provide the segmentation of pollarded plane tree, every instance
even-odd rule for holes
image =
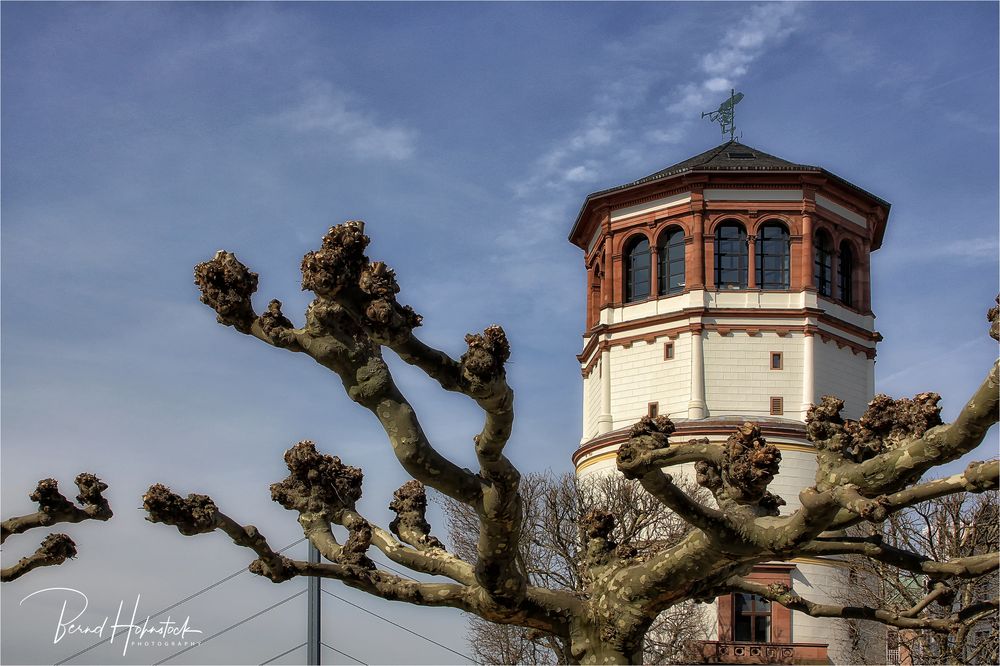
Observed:
[[[338,375],[349,397],[373,413],[382,425],[398,461],[414,480],[398,489],[390,505],[396,516],[386,530],[370,523],[357,509],[363,472],[317,450],[312,442],[300,442],[284,454],[290,476],[271,486],[272,499],[296,513],[305,535],[326,560],[318,565],[278,555],[254,526],[239,524],[204,495],[178,496],[162,485],[153,485],[143,499],[149,520],[174,525],[185,535],[221,530],[256,555],[249,569],[278,583],[300,575],[331,578],[385,599],[460,609],[492,622],[517,625],[559,636],[570,644],[570,660],[582,663],[641,663],[644,634],[662,611],[689,600],[707,600],[732,591],[754,593],[813,616],[870,619],[893,626],[946,632],[967,618],[997,612],[998,600],[978,602],[945,617],[929,617],[917,607],[902,613],[874,607],[814,603],[788,588],[758,584],[745,578],[755,564],[804,556],[862,555],[943,581],[981,576],[998,568],[997,553],[938,561],[879,542],[844,537],[846,528],[864,521],[877,521],[914,503],[960,491],[979,492],[998,487],[998,462],[973,463],[962,473],[937,481],[920,483],[923,473],[974,450],[998,418],[998,372],[996,364],[953,424],[941,424],[936,394],[922,394],[913,399],[876,398],[860,421],[843,420],[840,401],[826,396],[809,414],[808,432],[819,457],[816,484],[800,492],[801,508],[783,517],[778,510],[783,501],[766,489],[778,470],[780,454],[750,422],[737,429],[724,445],[701,440],[671,443],[672,423],[664,417],[639,421],[618,453],[618,469],[696,528],[677,542],[643,559],[618,546],[612,537],[615,515],[593,510],[584,525],[585,581],[581,593],[532,585],[517,554],[523,514],[518,472],[504,455],[514,417],[513,394],[503,370],[511,350],[500,326],[466,336],[467,351],[457,360],[414,336],[421,317],[395,299],[399,289],[392,269],[364,255],[369,241],[362,222],[352,221],[329,229],[319,250],[304,255],[301,286],[315,294],[301,328],[294,327],[276,299],[258,316],[251,302],[258,276],[224,250],[194,270],[202,301],[215,310],[219,322],[270,345],[309,356]],[[461,468],[436,451],[383,359],[386,348],[448,390],[466,395],[484,411],[484,426],[473,439],[479,471]],[[425,485],[473,508],[480,527],[474,562],[446,551],[425,520]],[[715,496],[715,508],[684,493],[665,468],[696,462],[699,482]],[[380,569],[366,554],[374,546],[394,563],[449,582],[417,582]],[[331,526],[342,525],[350,536],[341,544]]]
[[[92,473],[80,473],[75,480],[79,493],[76,499],[82,506],[75,505],[59,491],[57,480],[50,478],[40,480],[29,498],[38,504],[38,511],[22,516],[12,517],[0,523],[0,543],[4,543],[9,536],[22,533],[32,529],[47,527],[62,523],[76,523],[87,520],[108,521],[113,514],[109,504],[102,493],[109,487]],[[53,533],[46,536],[34,553],[22,558],[15,564],[0,571],[0,580],[8,583],[39,567],[59,565],[77,555],[76,544],[67,534]]]

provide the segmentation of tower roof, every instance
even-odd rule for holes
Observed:
[[[599,192],[594,194],[602,194],[687,172],[700,171],[807,171],[823,172],[820,167],[793,163],[733,140],[635,181]]]
[[[844,179],[817,166],[794,163],[733,140],[731,140],[709,150],[633,181],[589,194],[584,201],[569,237],[572,242],[576,235],[586,210],[595,200],[615,193],[683,175],[703,173],[771,173],[780,172],[813,173],[830,179],[868,198],[888,211],[890,204],[882,199]]]

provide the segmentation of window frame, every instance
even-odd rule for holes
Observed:
[[[624,272],[624,290],[623,297],[624,303],[638,303],[649,299],[652,292],[652,268],[651,259],[652,255],[648,238],[642,234],[637,234],[626,240],[625,249],[622,256]],[[645,293],[639,295],[636,291],[636,277],[644,273],[645,279],[637,284],[645,284]],[[645,243],[645,250],[636,250]],[[645,266],[640,265],[645,258]]]
[[[832,298],[833,294],[832,274],[834,251],[832,238],[829,233],[824,230],[819,230],[816,235],[814,241],[814,282],[818,294]]]
[[[786,225],[778,220],[767,220],[757,231],[755,243],[755,267],[756,285],[760,290],[775,291],[786,291],[790,288],[791,262],[790,234]],[[769,258],[777,258],[781,264],[779,268],[767,268],[766,263]],[[781,277],[779,282],[773,282],[765,280],[765,276],[771,273],[779,273]],[[773,238],[767,237],[767,233],[774,230],[780,230],[780,236]],[[781,247],[781,252],[768,251],[775,247]]]
[[[740,592],[734,592],[732,607],[733,614],[732,623],[732,634],[734,642],[744,642],[758,644],[767,644],[772,642],[773,632],[773,602],[766,600],[759,595]],[[738,639],[741,618],[745,618],[749,625],[749,640]],[[763,641],[757,639],[758,622],[760,618],[766,618],[766,637]],[[744,598],[748,598],[750,603],[749,610],[743,610],[739,601]],[[766,604],[766,611],[757,610],[758,599]]]
[[[657,261],[658,265],[657,296],[665,296],[683,292],[686,287],[686,238],[683,229],[677,226],[670,226],[660,234],[657,244]],[[675,286],[671,285],[673,276],[680,276],[680,282]]]
[[[845,305],[849,307],[855,307],[854,288],[853,280],[856,267],[853,247],[851,243],[845,240],[841,242],[840,249],[840,255],[838,259],[838,299]]]
[[[737,220],[728,219],[721,222],[716,228],[714,236],[714,267],[715,289],[733,290],[746,289],[748,282],[748,260],[747,233],[743,224]],[[724,275],[734,271],[736,275],[736,281],[722,279]],[[736,237],[724,237],[722,233],[732,229],[736,230]],[[736,267],[725,267],[726,260],[732,260]]]

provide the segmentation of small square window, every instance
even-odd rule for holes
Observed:
[[[664,344],[664,360],[670,360],[674,358],[674,343],[668,342]]]
[[[770,415],[783,415],[783,398],[781,397],[774,396],[770,398]]]
[[[651,418],[656,418],[658,415],[658,402],[649,402],[648,405],[648,416]]]
[[[783,352],[770,352],[770,369],[775,370],[783,370]]]

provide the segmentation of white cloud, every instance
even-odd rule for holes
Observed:
[[[336,91],[328,84],[314,84],[308,88],[304,100],[296,107],[276,116],[276,121],[295,132],[326,135],[338,142],[334,148],[346,147],[358,157],[373,160],[384,159],[398,161],[411,158],[415,154],[416,132],[399,124],[382,124],[370,113],[360,109],[360,102],[353,96]]]
[[[715,77],[717,78],[712,78],[704,82],[703,86],[706,90],[714,92],[723,92],[731,89],[732,83],[729,78],[721,77]]]
[[[937,244],[920,243],[907,246],[899,246],[892,248],[891,260],[906,263],[932,258],[948,258],[968,263],[997,262],[1000,257],[1000,240],[995,237],[978,237],[972,238],[956,239],[945,243]]]
[[[677,85],[669,98],[676,100],[666,108],[669,112],[682,116],[689,116],[715,107],[721,101],[717,93],[726,92],[735,86],[734,80],[747,74],[752,63],[768,50],[779,44],[797,29],[799,22],[799,6],[795,3],[778,2],[752,6],[746,16],[727,30],[713,50],[700,57],[700,68],[706,77]]]
[[[563,175],[563,179],[567,182],[585,182],[593,180],[597,174],[587,166],[583,165],[579,165],[570,169]]]
[[[767,47],[781,41],[794,31],[797,23],[798,6],[794,3],[777,2],[753,6],[746,17],[726,32],[716,49],[702,57],[702,70],[711,75],[735,77],[745,75],[749,66],[763,51]]]
[[[1000,241],[996,238],[973,238],[956,240],[945,244],[939,248],[935,248],[934,254],[942,254],[959,259],[964,259],[970,261],[979,261],[983,260],[996,261],[1000,252]]]

